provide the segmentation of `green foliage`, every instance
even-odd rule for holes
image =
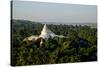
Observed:
[[[52,39],[53,38],[49,38],[47,41],[46,40],[43,47],[39,47],[39,41],[41,40],[37,40],[37,42],[35,43],[28,44],[23,42],[23,39],[31,35],[39,35],[43,26],[43,24],[33,22],[24,20],[12,20],[12,32],[11,39],[12,37],[11,48],[11,65],[15,66],[15,65],[19,66],[20,65],[29,65],[46,64],[63,63],[79,62],[92,61],[96,61],[97,59],[97,30],[96,28],[92,28],[88,26],[84,26],[78,25],[80,26],[66,25],[51,25],[53,24],[48,25],[49,29],[53,31],[55,34],[68,36],[70,38],[58,38],[56,37]]]

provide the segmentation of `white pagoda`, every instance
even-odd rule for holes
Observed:
[[[48,29],[46,23],[43,28],[39,37],[43,38],[44,39],[52,38],[56,36],[52,31]]]
[[[43,43],[43,38],[44,40],[48,40],[48,38],[60,37],[61,38],[66,38],[66,37],[62,35],[58,35],[54,34],[51,30],[49,30],[46,24],[45,24],[42,30],[40,35],[39,36],[35,36],[33,35],[24,39],[23,41],[28,42],[33,42],[40,38],[41,39],[40,44],[41,47]]]

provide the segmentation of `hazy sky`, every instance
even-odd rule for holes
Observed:
[[[82,5],[66,4],[50,3],[39,2],[21,1],[13,1],[13,10],[12,8],[13,14],[13,19],[21,19],[34,21],[45,22],[54,22],[59,23],[57,22],[62,23],[82,23],[80,22],[89,23],[96,23],[97,21],[97,7],[93,5]]]

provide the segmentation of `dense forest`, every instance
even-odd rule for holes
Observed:
[[[34,43],[28,44],[23,42],[23,39],[29,36],[34,35],[40,35],[42,29],[44,24],[43,24],[36,22],[29,21],[25,20],[11,20],[11,65],[13,66],[30,65],[51,64],[66,63],[83,62],[93,61],[97,61],[97,28],[91,28],[90,26],[84,25],[85,26],[79,25],[72,25],[58,24],[60,25],[47,24],[48,28],[53,32],[56,34],[61,35],[68,36],[68,38],[52,38],[54,39],[49,38],[44,44],[46,46],[42,47],[38,47],[38,44],[40,43]]]

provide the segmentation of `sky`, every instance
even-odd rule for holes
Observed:
[[[43,23],[43,22],[48,23],[96,23],[97,21],[97,6],[95,5],[84,5],[70,4],[54,3],[39,2],[29,1],[13,1],[12,10],[12,18],[15,19],[19,19],[26,20],[35,21]]]

